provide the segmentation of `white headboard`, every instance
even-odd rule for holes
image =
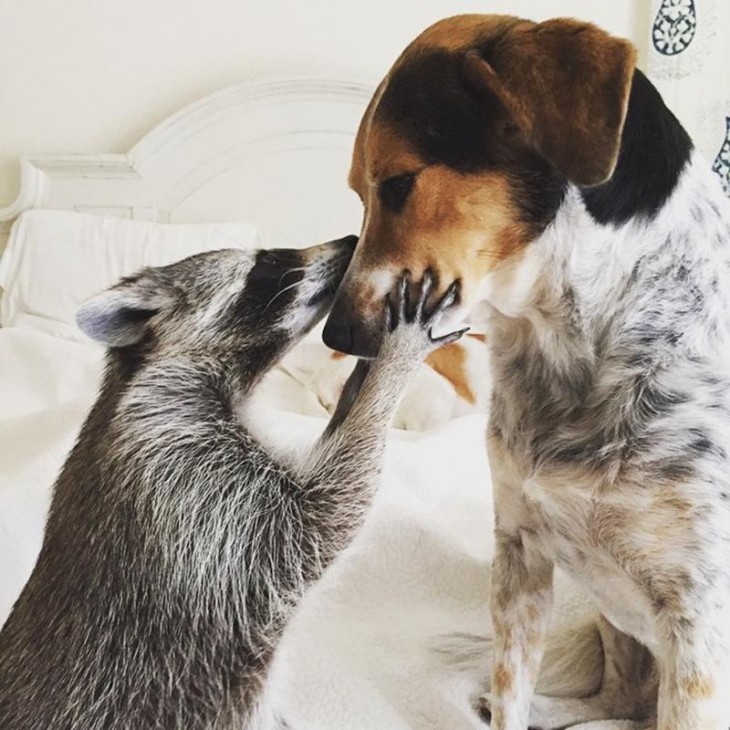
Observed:
[[[256,223],[264,246],[302,246],[359,231],[362,207],[354,194],[347,189],[346,180],[355,132],[373,89],[361,83],[316,79],[283,79],[242,84],[213,94],[183,109],[145,135],[127,154],[28,156],[21,161],[21,192],[14,203],[0,212],[0,220],[10,220],[28,208],[66,209],[163,222],[240,221]]]

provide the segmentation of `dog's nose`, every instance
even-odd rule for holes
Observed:
[[[322,336],[324,343],[332,349],[363,358],[374,358],[377,354],[382,336],[382,332],[377,327],[373,328],[366,322],[359,322],[354,316],[339,316],[337,311],[333,310],[325,325]]]
[[[353,344],[353,327],[349,323],[336,321],[330,317],[325,325],[322,336],[324,343],[330,348],[342,352],[347,352],[351,351]]]

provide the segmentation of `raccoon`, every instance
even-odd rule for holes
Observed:
[[[245,407],[261,378],[326,314],[358,240],[349,237],[303,250],[219,251],[200,254],[166,267],[146,269],[87,301],[76,318],[82,331],[108,347],[105,373],[97,399],[56,482],[40,557],[0,636],[0,727],[4,730],[181,730],[278,727],[282,722],[266,699],[267,674],[279,640],[304,592],[351,541],[364,521],[378,483],[389,420],[407,381],[431,350],[460,338],[461,331],[434,340],[430,329],[459,294],[455,287],[429,308],[432,278],[410,283],[405,276],[396,294],[383,307],[389,330],[374,361],[358,361],[328,426],[310,452],[294,463],[275,455],[256,438]]]

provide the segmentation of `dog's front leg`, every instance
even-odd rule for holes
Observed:
[[[549,623],[552,601],[553,563],[523,541],[518,531],[505,532],[498,527],[496,531],[496,546],[492,572],[491,605],[495,650],[491,689],[491,727],[495,730],[527,730],[530,705],[542,657],[545,634]]]
[[[480,711],[489,719],[494,730],[527,730],[531,701],[543,653],[545,636],[551,615],[554,565],[551,558],[545,556],[534,537],[538,522],[523,493],[525,475],[506,448],[497,426],[492,423],[488,439],[488,451],[493,485],[496,521],[495,532],[495,552],[492,567],[490,599],[492,617],[494,654],[491,676],[491,693],[480,700]]]

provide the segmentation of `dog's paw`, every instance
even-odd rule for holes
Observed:
[[[589,703],[584,700],[576,700],[534,695],[531,702],[529,718],[529,730],[564,730],[568,728],[578,727],[580,723],[599,718],[593,718]],[[476,710],[482,720],[488,724],[491,722],[492,710],[491,695],[487,693],[478,697],[474,704]]]
[[[580,710],[580,700],[567,700],[534,694],[530,706],[529,723],[531,730],[562,730],[588,719],[593,719]]]
[[[648,720],[641,722],[634,720],[597,720],[590,722],[583,722],[578,725],[572,725],[569,730],[656,730],[656,722]]]
[[[439,347],[455,342],[469,329],[467,328],[438,337],[433,337],[433,329],[447,310],[457,302],[459,294],[459,282],[453,282],[433,308],[427,310],[427,302],[433,290],[434,280],[431,272],[427,270],[416,288],[415,301],[411,302],[409,297],[410,281],[407,271],[401,276],[395,293],[386,299],[386,323],[383,347],[387,348],[394,347],[410,355],[422,359]]]

